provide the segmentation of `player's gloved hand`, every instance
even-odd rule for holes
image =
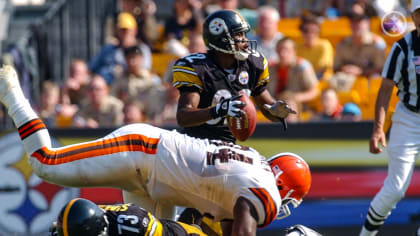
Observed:
[[[293,226],[292,226],[287,229],[286,230],[286,236],[322,236],[322,235],[315,231],[303,225],[298,224]]]
[[[53,222],[50,228],[49,227],[49,231],[48,236],[56,236],[58,235],[57,228],[57,222]]]
[[[218,104],[210,110],[211,115],[213,119],[221,117],[224,117],[228,115],[230,116],[239,118],[243,112],[241,109],[246,105],[242,102],[243,101],[237,100],[243,95],[239,94],[229,98],[222,98]]]
[[[289,107],[288,104],[283,101],[279,100],[276,101],[276,102],[270,105],[268,104],[264,104],[265,109],[270,112],[270,114],[278,118],[278,122],[279,120],[283,125],[285,131],[287,128],[287,124],[285,119],[290,113],[292,114],[296,114],[296,111]]]

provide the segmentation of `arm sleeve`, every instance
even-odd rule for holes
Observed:
[[[181,59],[181,60],[177,61],[173,67],[172,66],[173,80],[173,85],[174,87],[179,89],[182,87],[194,87],[201,91],[203,88],[203,84],[198,74],[193,67],[193,66],[188,63],[187,63]]]
[[[276,218],[277,214],[277,207],[273,199],[266,189],[262,188],[250,188],[246,189],[242,189],[241,194],[239,195],[249,200],[253,205],[257,211],[258,219],[257,223],[259,228],[262,228],[268,225]]]
[[[266,58],[264,56],[262,64],[262,71],[259,75],[257,80],[255,88],[252,92],[251,95],[253,96],[257,96],[263,92],[266,88],[269,81],[269,73],[268,62]]]

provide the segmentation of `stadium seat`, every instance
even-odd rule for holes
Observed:
[[[281,19],[278,23],[278,31],[289,37],[293,38],[297,38],[301,36],[301,34],[299,30],[300,20],[299,18],[284,18],[286,19]]]
[[[370,18],[370,28],[373,33],[380,35],[382,35],[381,18],[379,17],[374,17]]]
[[[354,90],[350,90],[352,91],[344,92],[338,91],[337,93],[340,104],[345,104],[351,102],[357,104],[361,104],[361,98],[358,92],[359,91]]]
[[[360,98],[361,98],[360,103],[359,105],[367,102],[365,98],[368,96],[368,91],[369,87],[368,80],[367,78],[362,76],[363,77],[357,77],[354,82],[351,90],[354,91],[358,93]]]
[[[320,82],[319,80],[318,87],[317,85],[319,93],[318,96],[310,101],[309,101],[305,104],[311,109],[316,112],[320,112],[322,109],[321,101],[320,96],[321,92],[325,89],[329,87],[329,82],[326,80],[321,80]]]
[[[374,119],[375,112],[375,108],[376,100],[379,89],[381,85],[382,80],[379,76],[378,78],[373,78],[369,79],[368,84],[368,92],[366,98],[362,104],[360,104],[360,105],[362,112],[362,119],[366,120],[370,120]]]
[[[332,19],[324,20],[321,24],[321,30],[322,34],[327,35],[347,35],[351,34],[350,23],[349,19],[346,17],[340,17],[336,19]]]

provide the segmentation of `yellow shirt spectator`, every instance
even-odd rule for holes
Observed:
[[[332,75],[333,69],[333,65],[334,53],[333,48],[330,42],[326,39],[317,38],[312,47],[309,47],[302,43],[297,44],[297,56],[304,58],[309,61],[312,65],[319,80],[320,79],[324,78],[328,78]]]
[[[299,27],[302,37],[302,42],[296,45],[296,52],[298,56],[303,58],[307,60],[311,63],[314,70],[319,80],[323,79],[327,79],[331,76],[333,72],[334,54],[333,48],[330,42],[326,39],[320,39],[320,24],[318,20],[315,16],[307,15],[302,17],[300,26]]]

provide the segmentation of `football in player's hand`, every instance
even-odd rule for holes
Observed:
[[[242,109],[243,112],[240,118],[233,117],[228,115],[227,118],[228,126],[233,135],[236,139],[240,141],[244,141],[248,139],[253,133],[255,129],[256,125],[256,109],[253,103],[249,97],[243,93],[241,93],[242,95],[239,100],[245,103],[245,105]]]

